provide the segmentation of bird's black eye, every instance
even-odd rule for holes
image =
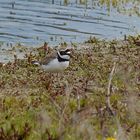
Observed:
[[[60,51],[60,55],[65,55],[67,53],[64,51]]]
[[[60,51],[60,55],[69,55],[70,54],[70,50],[68,49]]]

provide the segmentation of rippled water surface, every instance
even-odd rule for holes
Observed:
[[[8,43],[17,43],[19,42],[25,45],[30,45],[34,46],[35,45],[40,44],[45,41],[47,41],[51,44],[56,44],[64,41],[73,42],[82,42],[90,36],[96,36],[102,38],[112,39],[113,38],[119,38],[126,34],[137,34],[140,30],[140,18],[133,16],[128,16],[120,14],[114,10],[110,11],[110,16],[106,8],[99,8],[98,6],[94,6],[94,0],[88,0],[86,5],[79,4],[79,0],[71,0],[68,4],[64,3],[64,0],[0,0],[0,41]]]

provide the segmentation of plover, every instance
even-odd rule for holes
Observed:
[[[47,72],[59,72],[63,71],[69,66],[69,62],[71,54],[71,50],[70,49],[66,49],[66,50],[57,51],[56,53],[51,54],[46,57],[41,61],[32,61],[32,65],[33,64],[40,66]]]

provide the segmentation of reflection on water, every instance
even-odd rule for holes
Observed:
[[[97,36],[97,37],[110,39],[113,38],[119,38],[126,34],[135,34],[140,31],[140,25],[139,27],[140,19],[133,16],[129,16],[118,13],[115,8],[111,10],[110,15],[106,7],[99,8],[98,4],[106,1],[94,0],[0,0],[0,41],[11,43],[15,43],[19,42],[26,45],[31,45],[40,44],[45,41],[51,42],[49,43],[54,44],[59,43],[64,41],[73,42],[82,42],[90,36]]]

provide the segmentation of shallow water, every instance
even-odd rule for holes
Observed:
[[[94,5],[93,0],[87,0],[87,4],[80,4],[78,0],[72,0],[68,3],[66,3],[62,0],[0,0],[0,41],[8,43],[20,43],[24,45],[31,46],[35,46],[41,44],[45,41],[49,42],[51,44],[57,44],[64,41],[71,42],[82,42],[91,36],[96,36],[100,38],[110,39],[115,38],[120,38],[124,36],[122,35],[129,34],[137,34],[140,30],[140,18],[133,16],[128,16],[118,13],[115,9],[110,12],[110,16],[106,8],[100,8]]]

